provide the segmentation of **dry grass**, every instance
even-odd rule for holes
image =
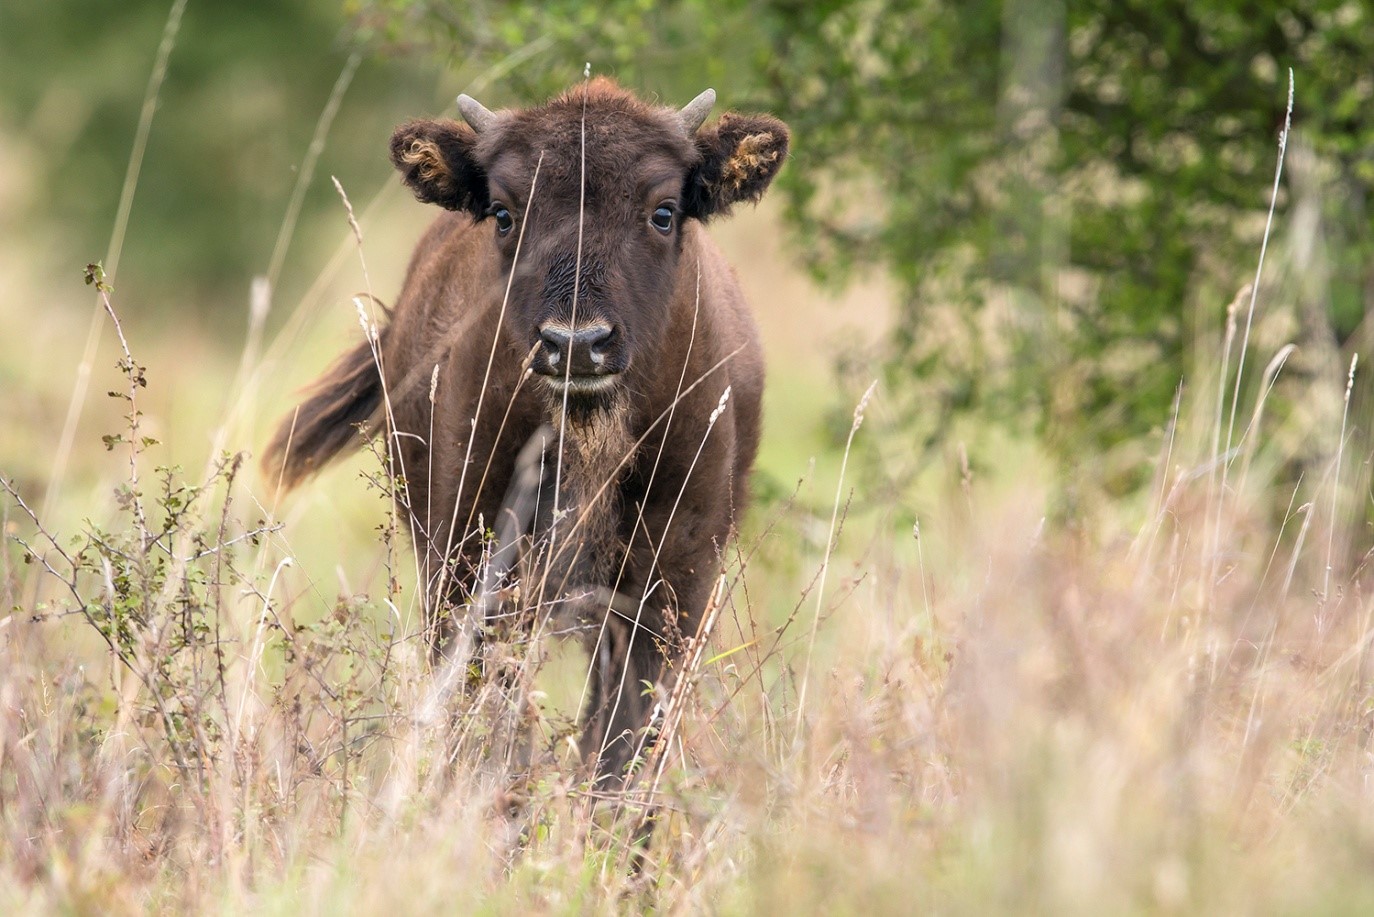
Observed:
[[[29,508],[47,481],[5,482],[0,619],[0,913],[128,913],[159,911],[305,913],[752,912],[1367,912],[1374,903],[1369,737],[1374,724],[1374,601],[1368,586],[1362,456],[1342,454],[1346,428],[1306,430],[1295,415],[1268,421],[1261,409],[1269,387],[1223,374],[1191,383],[1165,436],[1148,505],[1106,505],[1064,514],[1061,473],[1018,444],[999,465],[971,472],[957,451],[922,484],[920,529],[896,530],[893,513],[849,514],[849,483],[807,475],[795,498],[761,506],[729,558],[709,640],[696,643],[636,796],[621,808],[589,791],[577,774],[573,714],[585,664],[545,628],[494,647],[500,678],[452,686],[428,666],[413,571],[386,523],[369,553],[340,548],[333,499],[341,474],[278,514],[238,455],[213,452],[199,474],[159,470],[165,448],[142,438],[167,420],[137,414],[160,392],[142,387],[135,333],[122,368],[118,508],[106,517],[77,489],[55,495],[50,515]],[[260,412],[265,371],[317,316],[321,282],[261,358],[255,330],[211,442],[262,442],[242,421]],[[1329,459],[1293,487],[1282,485],[1282,441],[1330,441]],[[634,848],[633,805],[648,796],[661,818],[651,849]],[[871,420],[858,434],[899,449],[903,434]],[[1253,419],[1219,456],[1227,416]],[[805,473],[773,447],[773,475]],[[382,519],[385,505],[368,496],[357,517]],[[366,466],[385,494],[384,455]],[[352,235],[333,263],[354,257]],[[838,449],[821,466],[845,468]]]
[[[385,574],[370,596],[330,594],[318,573],[292,568],[291,531],[263,518],[234,457],[189,489],[179,476],[148,472],[157,446],[118,442],[142,483],[117,520],[78,537],[45,533],[13,492],[8,511],[0,694],[0,909],[10,912],[246,909],[319,913],[569,910],[890,911],[1355,910],[1374,902],[1369,774],[1371,616],[1359,498],[1339,480],[1339,452],[1293,494],[1274,492],[1263,427],[1242,436],[1226,492],[1211,484],[1216,409],[1184,399],[1146,512],[1110,507],[1073,527],[1046,524],[1052,476],[1034,461],[950,479],[918,534],[894,534],[882,517],[845,521],[846,485],[833,505],[787,501],[766,507],[729,562],[712,645],[699,647],[650,772],[661,826],[638,873],[627,818],[578,781],[569,706],[581,666],[546,633],[499,647],[506,677],[446,694],[428,669],[415,602]],[[125,361],[133,399],[141,369]]]

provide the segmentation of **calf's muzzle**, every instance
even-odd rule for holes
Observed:
[[[554,378],[569,376],[574,379],[597,376],[613,375],[618,371],[608,357],[614,343],[615,331],[610,325],[598,322],[573,329],[555,322],[546,322],[539,327],[540,345],[539,353],[534,365],[535,371]]]

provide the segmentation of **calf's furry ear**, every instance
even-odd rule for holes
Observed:
[[[701,128],[694,138],[702,159],[687,178],[682,208],[685,215],[703,220],[718,214],[728,214],[733,204],[741,201],[758,202],[787,157],[790,139],[787,125],[768,115],[740,115],[727,112],[714,126]]]
[[[481,218],[490,204],[486,174],[473,155],[478,136],[468,125],[450,120],[412,120],[398,127],[391,138],[390,153],[392,162],[401,173],[404,182],[421,202],[433,203],[450,210],[465,211]]]

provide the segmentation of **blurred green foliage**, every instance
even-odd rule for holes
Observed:
[[[772,111],[794,129],[793,159],[782,183],[793,233],[806,262],[820,276],[841,281],[858,269],[880,266],[897,281],[903,305],[888,350],[889,388],[928,445],[939,442],[951,421],[972,408],[1035,430],[1065,457],[1086,444],[1110,447],[1163,424],[1197,330],[1215,334],[1223,307],[1254,271],[1286,104],[1288,68],[1296,73],[1295,139],[1311,152],[1320,186],[1323,240],[1318,335],[1343,343],[1358,333],[1374,299],[1374,226],[1367,202],[1374,174],[1374,16],[1366,4],[1349,0],[1304,0],[1282,5],[1256,0],[1016,0],[974,5],[935,0],[639,0],[459,3],[436,0],[352,0],[349,8],[379,48],[416,47],[493,63],[542,45],[503,78],[490,103],[532,102],[578,78],[581,63],[677,102],[712,84],[731,107]]]
[[[234,330],[245,322],[251,276],[266,273],[298,174],[319,117],[354,45],[337,0],[237,0],[233,4],[189,0],[172,50],[138,184],[118,283],[123,309]],[[80,265],[105,257],[148,80],[173,0],[65,0],[61,3],[0,1],[0,155],[22,167],[25,183],[0,219],[0,229],[29,243],[51,261],[45,268],[79,275]],[[390,176],[384,150],[395,115],[433,97],[435,63],[413,68],[403,61],[365,61],[347,92],[303,204],[303,217],[291,251],[298,254],[343,232],[342,210],[328,176],[370,188]],[[319,259],[289,259],[281,280],[288,293],[310,283]]]
[[[1255,0],[1018,0],[971,5],[939,0],[387,0],[191,2],[174,52],[134,209],[122,298],[203,313],[246,301],[249,276],[265,271],[316,120],[350,53],[366,52],[307,195],[298,252],[316,242],[321,214],[338,215],[329,175],[370,187],[387,180],[385,138],[400,118],[443,108],[454,86],[475,92],[492,107],[535,102],[581,78],[584,62],[649,96],[680,103],[712,85],[726,107],[774,112],[794,128],[793,158],[780,183],[792,243],[815,275],[840,284],[860,271],[882,270],[894,280],[901,307],[886,349],[887,400],[919,438],[918,459],[970,411],[1040,434],[1062,457],[1130,442],[1163,422],[1194,343],[1214,340],[1225,304],[1254,271],[1292,67],[1296,75],[1295,141],[1319,212],[1303,334],[1368,352],[1374,330],[1363,318],[1374,304],[1374,70],[1374,12],[1356,0],[1299,0],[1282,6]],[[0,229],[32,225],[79,266],[104,254],[149,68],[171,0],[127,0],[115,13],[97,0],[0,5],[0,161],[17,146],[40,177],[0,219]],[[289,260],[282,286],[307,283],[311,272]],[[1287,185],[1278,199],[1281,215],[1295,204]]]

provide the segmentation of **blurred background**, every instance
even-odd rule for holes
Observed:
[[[385,161],[389,130],[405,117],[446,113],[461,90],[494,107],[533,103],[581,78],[585,63],[651,98],[676,105],[713,85],[724,109],[773,111],[794,129],[794,156],[765,204],[713,229],[740,270],[767,335],[771,380],[760,492],[783,493],[815,462],[832,470],[857,397],[876,378],[881,388],[860,456],[861,501],[904,526],[920,513],[919,479],[957,454],[966,471],[986,468],[1013,443],[1059,479],[1055,511],[1065,518],[1146,489],[1179,389],[1210,375],[1229,314],[1245,316],[1269,206],[1292,69],[1295,75],[1294,125],[1250,345],[1261,350],[1297,343],[1269,408],[1284,420],[1271,459],[1292,480],[1330,458],[1349,356],[1374,341],[1366,316],[1373,304],[1374,32],[1364,3],[1315,0],[1300,3],[1019,0],[970,6],[941,0],[501,2],[322,0],[212,4],[143,0],[0,3],[0,331],[11,346],[0,349],[0,465],[55,508],[96,506],[108,459],[93,443],[118,424],[119,404],[104,399],[117,354],[81,268],[103,260],[135,355],[149,367],[147,423],[178,464],[203,462],[211,447],[258,452],[268,423],[357,331],[350,296],[370,286],[385,301],[395,296],[409,250],[433,214],[409,199]],[[350,198],[365,236],[360,260],[334,178]],[[1351,415],[1363,417],[1367,387],[1358,379]],[[1358,422],[1351,443],[1367,454],[1370,433]],[[261,326],[250,332],[255,277]],[[1241,400],[1265,380],[1252,373]]]
[[[1374,912],[1374,605],[1369,563],[1374,264],[1374,12],[1365,0],[599,0],[45,0],[0,0],[0,471],[47,529],[0,498],[0,912],[15,873],[49,886],[55,911],[104,913],[117,894],[186,911],[303,910],[365,913],[428,897],[439,914],[483,887],[511,912],[625,910],[627,900],[664,912],[857,911],[1040,912]],[[386,161],[390,130],[406,117],[452,115],[459,91],[495,108],[535,103],[581,79],[586,65],[661,103],[681,105],[710,85],[725,109],[774,112],[793,129],[793,156],[764,202],[712,227],[756,308],[770,365],[755,504],[726,567],[735,588],[700,671],[701,716],[690,716],[679,824],[656,850],[664,882],[627,895],[579,820],[512,860],[481,833],[509,799],[452,789],[444,756],[358,741],[360,726],[447,742],[418,704],[416,596],[367,453],[328,471],[278,506],[252,460],[302,387],[360,335],[354,295],[394,301],[412,247],[435,213],[411,199]],[[102,261],[125,338],[143,373],[140,460],[111,437],[129,432],[119,338],[83,271]],[[567,702],[540,725],[554,752],[572,732],[584,664],[573,658],[547,666]],[[370,768],[428,782],[393,824],[371,818],[394,798]],[[114,660],[172,646],[142,691]],[[146,705],[165,697],[205,722],[193,741]],[[201,677],[213,661],[238,702],[204,706]],[[184,746],[210,764],[211,778],[166,764]],[[241,451],[251,456],[231,487],[210,466]],[[553,781],[540,791],[550,813],[576,798]],[[148,519],[126,488],[139,460]],[[878,381],[851,451],[855,404]],[[64,592],[63,544],[78,554]]]

